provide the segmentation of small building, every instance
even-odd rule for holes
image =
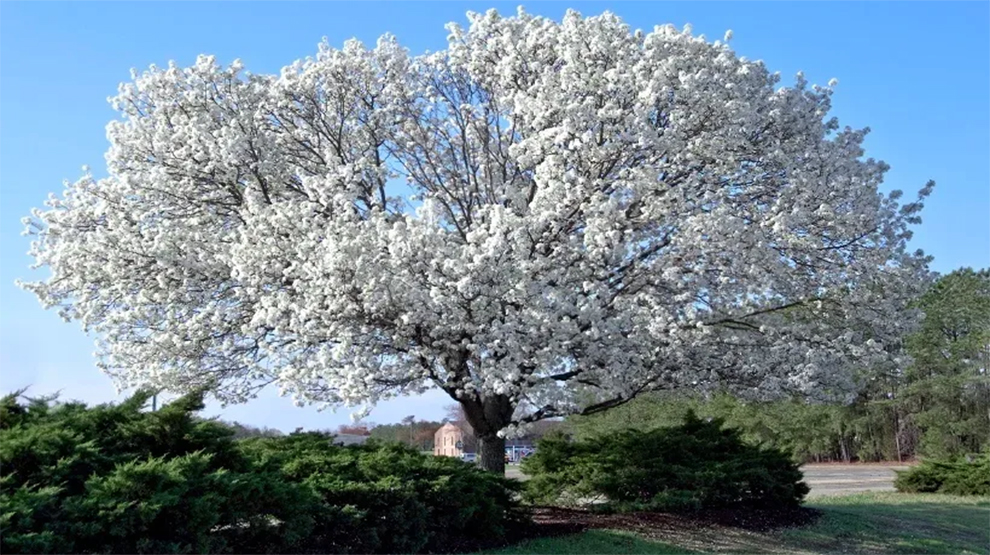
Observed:
[[[461,457],[463,453],[463,443],[464,433],[459,427],[451,423],[446,423],[437,430],[434,437],[434,456],[442,456]]]

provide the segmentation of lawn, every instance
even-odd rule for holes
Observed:
[[[893,492],[860,494],[848,496],[815,498],[812,506],[823,511],[823,517],[812,527],[784,530],[780,535],[788,544],[815,553],[841,550],[856,553],[990,553],[990,497],[966,497],[931,494],[904,494]]]
[[[717,525],[687,527],[682,524],[654,525],[649,528],[639,527],[636,532],[607,530],[589,530],[578,534],[533,540],[492,552],[492,554],[576,554],[763,553],[833,553],[910,554],[919,553],[990,554],[990,498],[885,492],[816,498],[807,505],[822,512],[812,525],[761,532]]]
[[[493,554],[546,555],[566,554],[571,555],[628,554],[676,554],[685,553],[685,550],[676,546],[644,539],[633,533],[609,530],[591,530],[578,534],[553,538],[542,538],[529,541],[507,548],[489,553]]]

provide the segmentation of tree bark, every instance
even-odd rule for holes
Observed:
[[[515,406],[508,397],[501,395],[493,395],[486,397],[479,397],[460,399],[467,421],[471,426],[477,439],[478,449],[478,464],[484,470],[504,475],[505,467],[505,439],[498,436],[498,432],[511,424]]]
[[[493,434],[478,437],[479,450],[478,459],[478,463],[481,468],[489,472],[500,474],[504,474],[505,470],[505,439]]]

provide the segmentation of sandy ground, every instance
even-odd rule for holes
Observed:
[[[910,467],[906,465],[864,464],[810,464],[802,467],[805,477],[805,481],[811,489],[809,497],[831,495],[846,494],[871,491],[894,491],[893,482],[895,475],[895,470],[903,470]],[[526,476],[521,473],[518,465],[512,464],[506,467],[506,477],[526,480]]]

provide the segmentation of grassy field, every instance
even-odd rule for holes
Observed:
[[[711,526],[688,530],[683,528],[653,529],[644,534],[606,530],[591,530],[574,535],[534,540],[493,552],[499,554],[592,554],[747,553],[827,553],[914,554],[918,553],[947,554],[990,554],[990,498],[961,497],[927,494],[905,494],[885,492],[816,498],[807,505],[822,511],[822,515],[814,524],[762,533],[728,527]]]
[[[676,546],[644,539],[632,533],[607,530],[590,530],[583,533],[556,538],[541,538],[489,553],[494,554],[533,555],[548,554],[589,555],[612,554],[678,554],[687,552]]]

